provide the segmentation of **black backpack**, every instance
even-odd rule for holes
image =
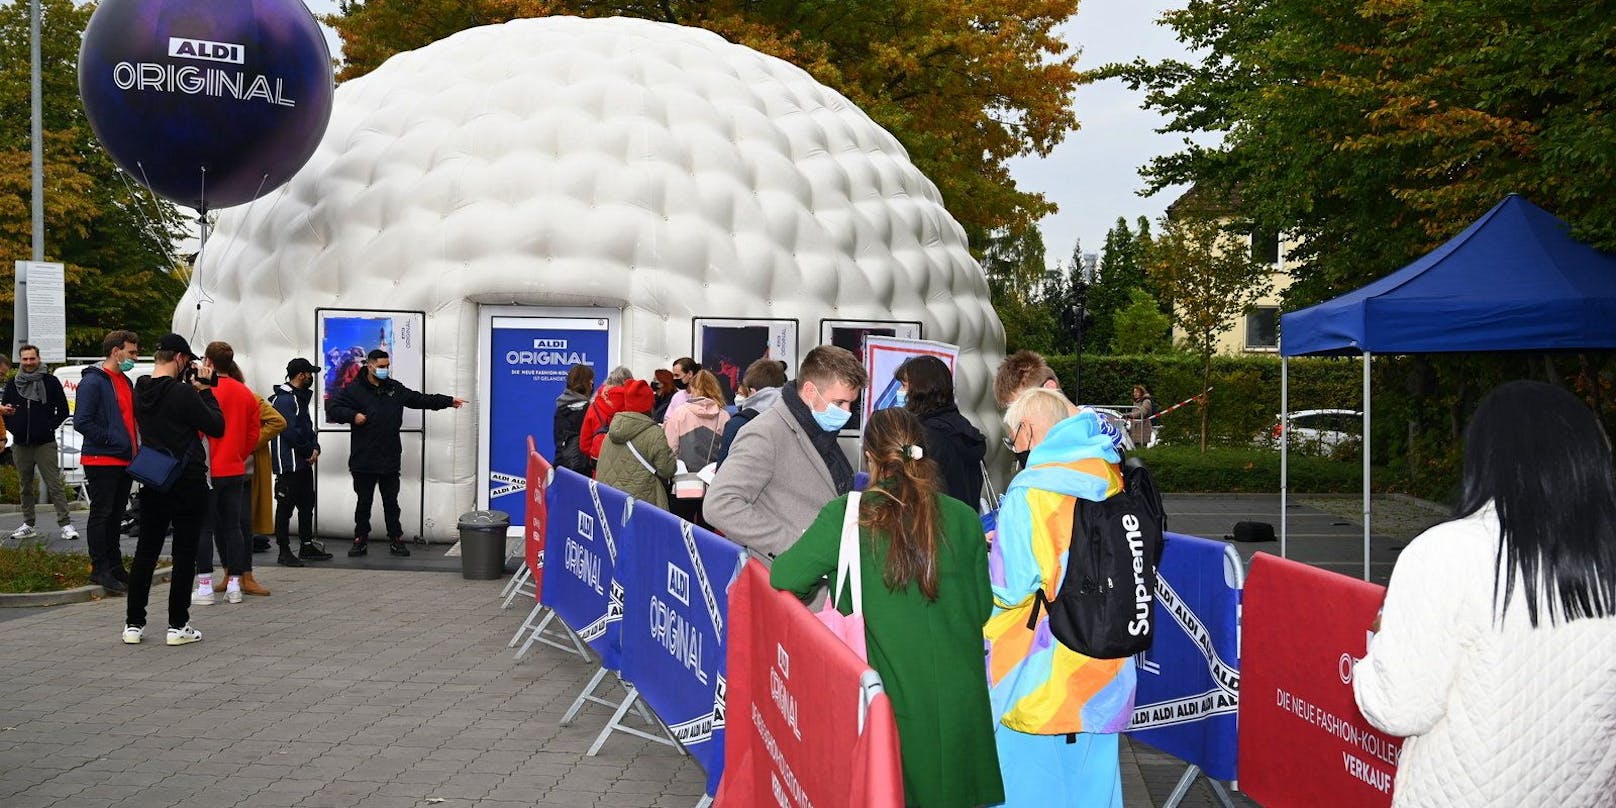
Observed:
[[[1150,649],[1155,631],[1154,598],[1158,567],[1164,542],[1165,516],[1158,491],[1149,472],[1137,459],[1130,459],[1123,470],[1125,490],[1101,502],[1078,499],[1074,511],[1074,523],[1066,571],[1055,598],[1049,600],[1039,588],[1027,628],[1035,628],[1041,607],[1048,610],[1050,631],[1058,641],[1073,651],[1095,659],[1121,659]]]

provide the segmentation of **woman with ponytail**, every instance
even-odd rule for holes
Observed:
[[[935,464],[924,455],[925,432],[917,417],[905,409],[893,408],[874,412],[864,431],[864,458],[872,483],[862,495],[858,514],[863,603],[869,664],[880,674],[894,709],[900,737],[906,805],[913,806],[976,806],[1002,803],[1003,795],[984,671],[982,630],[992,608],[984,535],[975,509],[943,493]],[[771,584],[806,598],[836,569],[848,496],[830,502],[799,540],[773,562]],[[844,592],[836,605],[844,614],[851,612],[851,594]]]

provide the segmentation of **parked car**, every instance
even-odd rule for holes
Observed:
[[[1362,412],[1348,409],[1313,409],[1289,413],[1290,437],[1290,449],[1307,453],[1328,454],[1339,448],[1358,444],[1362,430]],[[1277,447],[1286,430],[1280,415],[1276,414],[1274,423],[1266,437],[1268,443]]]

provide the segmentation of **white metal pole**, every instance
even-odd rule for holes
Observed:
[[[1289,435],[1288,412],[1288,356],[1282,355],[1281,411],[1280,422],[1280,456],[1281,470],[1280,493],[1280,540],[1281,558],[1288,558],[1288,500],[1288,451]]]
[[[41,67],[41,10],[39,0],[30,0],[30,48],[31,70],[30,84],[31,116],[30,127],[31,147],[32,197],[31,201],[32,217],[32,260],[38,262],[44,261],[43,149],[42,144],[42,90]]]
[[[1363,434],[1361,443],[1363,464],[1363,577],[1366,582],[1370,579],[1371,496],[1371,393],[1370,370],[1372,359],[1372,353],[1366,350],[1363,355]]]

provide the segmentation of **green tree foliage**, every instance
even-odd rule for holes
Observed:
[[[1134,290],[1143,290],[1154,296],[1156,291],[1145,270],[1145,254],[1151,240],[1149,219],[1139,216],[1136,229],[1131,229],[1125,217],[1118,217],[1116,223],[1107,234],[1100,258],[1098,277],[1088,290],[1087,307],[1095,318],[1088,343],[1095,352],[1125,353],[1115,343],[1114,323],[1117,313],[1130,304]]]
[[[1271,287],[1269,267],[1252,259],[1245,238],[1232,233],[1216,220],[1190,217],[1162,218],[1162,233],[1154,240],[1147,256],[1147,271],[1157,287],[1173,301],[1171,320],[1185,332],[1187,345],[1201,357],[1203,388],[1211,384],[1212,360],[1218,335],[1229,328],[1235,317],[1249,310]],[[1201,446],[1204,452],[1207,442],[1208,402],[1204,401],[1201,406]]]
[[[179,234],[177,211],[122,175],[96,141],[81,106],[77,86],[77,60],[80,37],[94,8],[65,0],[42,0],[42,79],[45,179],[45,259],[65,263],[69,353],[98,355],[101,338],[111,328],[131,328],[151,339],[166,331],[184,286],[171,271],[170,245]],[[14,285],[10,279],[14,261],[31,259],[31,220],[29,4],[23,2],[0,5],[0,105],[9,113],[0,119],[0,270],[7,277],[0,285],[0,327],[8,336],[12,328]]]
[[[1017,232],[1000,232],[988,241],[981,264],[988,281],[993,305],[1005,328],[1007,353],[1026,348],[1045,354],[1053,350],[1053,339],[1059,327],[1054,311],[1045,304],[1045,249],[1040,231],[1035,227],[1029,227]]]
[[[1145,93],[1145,105],[1168,116],[1170,132],[1222,135],[1219,147],[1194,145],[1154,160],[1143,170],[1152,191],[1187,183],[1238,201],[1238,213],[1266,231],[1283,230],[1301,239],[1287,301],[1293,308],[1318,302],[1384,275],[1449,238],[1509,192],[1518,191],[1571,222],[1577,235],[1607,249],[1616,248],[1616,95],[1616,2],[1557,0],[1526,4],[1490,0],[1193,0],[1162,19],[1200,58],[1106,66],[1086,78],[1118,77]]]
[[[1171,350],[1171,318],[1161,310],[1156,300],[1146,290],[1137,288],[1131,291],[1129,304],[1113,316],[1113,352],[1122,355],[1135,355],[1163,353]]]
[[[341,79],[363,75],[397,52],[414,49],[466,28],[518,18],[566,14],[588,17],[627,16],[705,28],[730,40],[792,62],[846,96],[899,139],[917,166],[938,186],[951,213],[964,226],[973,245],[982,245],[991,231],[1024,229],[1056,208],[1039,194],[1018,190],[1005,164],[1010,157],[1048,154],[1077,124],[1070,100],[1078,78],[1074,55],[1054,31],[1075,13],[1078,0],[844,0],[806,3],[762,0],[342,0],[340,12],[325,19],[341,34],[346,60]]]

